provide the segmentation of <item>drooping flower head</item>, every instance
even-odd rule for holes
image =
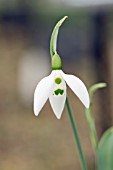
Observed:
[[[90,107],[89,106],[89,95],[86,87],[82,81],[77,77],[73,75],[67,74],[65,74],[62,70],[62,62],[60,57],[57,53],[56,49],[57,41],[57,37],[59,29],[59,28],[67,17],[66,15],[65,17],[60,20],[56,25],[52,33],[50,44],[50,51],[52,63],[52,71],[50,75],[42,79],[38,84],[35,91],[34,96],[34,112],[36,116],[37,116],[46,102],[49,97],[49,99],[50,103],[53,110],[53,111],[58,119],[60,119],[63,111],[66,99],[67,92],[66,91],[66,83],[76,95],[79,98],[86,108]]]

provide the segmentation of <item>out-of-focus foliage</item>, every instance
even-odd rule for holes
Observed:
[[[97,151],[97,169],[100,170],[113,170],[113,127],[112,127],[106,131],[103,136],[99,143]]]

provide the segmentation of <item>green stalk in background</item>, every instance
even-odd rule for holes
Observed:
[[[99,89],[106,87],[106,83],[97,83],[99,84],[95,84],[90,87],[89,90],[90,101],[90,105],[88,109],[85,109],[86,117],[87,121],[89,126],[90,134],[92,145],[95,151],[96,151],[98,144],[98,139],[96,130],[95,123],[94,119],[92,115],[92,101],[94,93]]]

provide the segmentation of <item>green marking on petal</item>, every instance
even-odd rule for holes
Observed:
[[[57,95],[61,94],[59,95],[63,95],[64,91],[65,90],[59,89],[58,89],[53,92]]]
[[[58,84],[60,84],[62,82],[61,77],[60,79],[59,77],[55,79],[55,83]]]

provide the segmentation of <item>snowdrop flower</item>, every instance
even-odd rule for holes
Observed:
[[[50,46],[50,51],[52,62],[52,71],[50,75],[42,79],[38,84],[35,91],[34,96],[34,112],[37,117],[38,115],[45,103],[46,103],[47,99],[49,99],[50,103],[54,113],[58,119],[60,119],[63,111],[66,99],[67,94],[66,91],[66,84],[67,84],[80,100],[84,105],[87,109],[89,106],[89,95],[85,85],[84,84],[79,78],[73,75],[67,74],[65,74],[62,70],[62,62],[60,57],[57,53],[56,51],[57,37],[59,28],[64,21],[67,17],[66,15],[65,17],[60,20],[56,25],[54,29],[51,37]]]
[[[34,112],[36,116],[37,116],[46,102],[49,97],[49,99],[50,103],[53,110],[53,111],[58,119],[60,119],[63,111],[66,99],[66,83],[77,96],[79,98],[86,108],[90,107],[89,106],[89,96],[86,88],[83,82],[77,77],[73,75],[66,74],[61,70],[53,70],[51,74],[49,76],[42,79],[37,86],[34,95]]]

